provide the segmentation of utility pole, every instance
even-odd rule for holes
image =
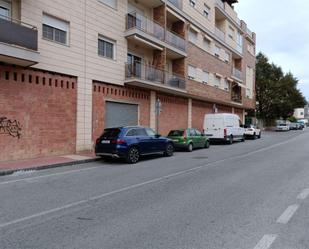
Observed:
[[[159,117],[161,113],[161,102],[159,98],[156,101],[155,108],[156,124],[156,133],[159,134]]]

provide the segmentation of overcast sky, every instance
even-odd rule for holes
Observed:
[[[235,9],[238,13],[240,19],[242,19],[247,23],[250,30],[256,32],[257,36],[257,52],[261,51],[267,55],[270,61],[282,67],[285,72],[291,71],[299,80],[299,87],[308,101],[309,99],[309,0],[239,0],[239,3],[235,4]]]

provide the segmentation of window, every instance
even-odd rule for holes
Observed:
[[[215,47],[215,55],[216,57],[220,57],[220,49],[221,51],[220,47],[216,46]]]
[[[250,44],[248,44],[248,49],[247,47],[248,52],[252,55],[255,56],[255,50],[254,45]]]
[[[229,91],[230,89],[230,85],[228,80],[226,78],[224,81],[224,90]]]
[[[196,43],[198,38],[198,33],[195,31],[191,29],[189,31],[189,41],[193,43]]]
[[[202,133],[199,131],[195,129],[195,132],[197,136],[202,136]]]
[[[98,43],[98,54],[101,56],[112,59],[115,59],[115,41],[113,41],[109,39],[102,36],[99,36]]]
[[[189,2],[190,6],[195,7],[196,3],[196,0],[189,0]]]
[[[147,128],[145,129],[148,136],[155,136],[156,134],[151,128]]]
[[[7,19],[9,19],[11,16],[11,3],[8,2],[3,0],[0,0],[0,18]]]
[[[206,38],[204,38],[203,43],[204,49],[209,52],[210,52],[211,45],[211,41],[210,41]]]
[[[205,4],[204,3],[204,8],[203,15],[208,19],[210,19],[210,7],[209,7]]]
[[[196,68],[190,65],[188,67],[188,78],[192,80],[196,78]]]
[[[219,76],[215,76],[215,82],[214,86],[218,88],[219,86],[220,88],[221,82],[221,77]]]
[[[43,14],[43,38],[59,43],[66,45],[68,44],[69,23],[67,22],[56,18],[45,14]]]
[[[203,71],[203,83],[205,84],[209,83],[209,72]]]
[[[225,51],[224,56],[224,58],[225,62],[229,63],[230,59],[230,54],[229,53]]]
[[[234,39],[234,35],[235,31],[230,25],[228,31],[229,29],[228,37],[229,35],[229,39],[230,37],[233,41]]]
[[[115,9],[117,8],[117,0],[100,0],[98,1],[109,6]]]

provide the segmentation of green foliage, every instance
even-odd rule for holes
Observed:
[[[257,117],[270,122],[272,120],[280,118],[286,119],[294,114],[294,108],[299,108],[304,107],[307,102],[301,92],[297,89],[298,79],[294,77],[292,73],[284,74],[281,67],[274,64],[269,63],[268,59],[263,53],[259,53],[256,58],[257,58],[256,71],[256,98],[258,103],[257,108]]]
[[[289,121],[293,123],[297,122],[297,119],[293,116],[292,116],[288,118]]]

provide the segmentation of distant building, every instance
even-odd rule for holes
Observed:
[[[305,108],[298,108],[294,110],[294,116],[297,120],[301,119],[304,119],[305,117]]]
[[[309,119],[309,105],[307,104],[304,108],[304,115],[305,119]]]

